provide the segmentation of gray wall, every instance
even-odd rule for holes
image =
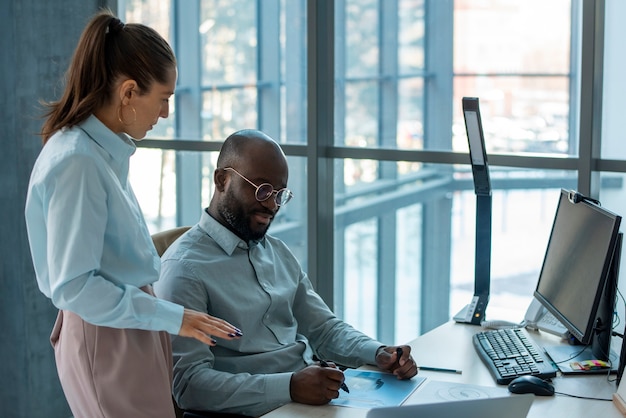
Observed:
[[[58,98],[62,87],[61,80],[79,36],[89,17],[101,7],[108,5],[106,0],[0,0],[0,49],[2,56],[0,64],[0,106],[2,113],[0,120],[1,145],[0,156],[0,247],[2,254],[0,261],[0,367],[0,417],[67,417],[71,415],[59,384],[49,336],[57,311],[38,290],[30,257],[23,214],[25,197],[31,168],[41,148],[41,139],[37,135],[41,125],[39,99],[52,100]],[[114,0],[110,0],[109,8],[116,10]]]

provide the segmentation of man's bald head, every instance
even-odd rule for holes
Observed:
[[[246,241],[262,239],[280,207],[276,201],[277,191],[287,188],[288,174],[287,160],[280,146],[269,135],[257,130],[248,129],[235,132],[226,139],[221,149],[214,174],[215,190],[208,208],[208,213],[223,225]],[[256,193],[262,184],[269,184],[274,190],[269,199],[257,200]]]
[[[280,146],[270,137],[262,131],[251,129],[246,129],[235,132],[228,137],[223,144],[217,162],[217,168],[248,166],[255,160],[259,158],[268,159],[276,159],[277,162],[283,162],[286,166],[286,158]]]

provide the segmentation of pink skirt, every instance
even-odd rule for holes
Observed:
[[[174,406],[172,399],[172,353],[169,333],[132,329],[119,329],[92,325],[69,311],[59,311],[50,339],[55,351],[57,370],[64,393],[75,418],[121,418],[125,417],[166,418],[175,418]]]

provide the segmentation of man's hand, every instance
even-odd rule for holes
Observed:
[[[409,379],[416,375],[418,371],[417,365],[410,354],[411,347],[407,345],[402,346],[390,346],[379,349],[376,356],[376,363],[379,368],[383,370],[389,371],[396,375],[400,379]]]
[[[339,389],[344,380],[344,375],[339,369],[331,367],[322,367],[318,365],[311,365],[293,374],[290,383],[290,391],[291,399],[295,402],[306,404],[317,405],[326,404],[339,396]]]

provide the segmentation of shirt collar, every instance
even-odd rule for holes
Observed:
[[[231,255],[237,247],[247,250],[259,244],[265,247],[265,236],[259,241],[250,241],[249,243],[243,240],[208,214],[206,210],[203,210],[199,223],[199,227],[203,230],[229,255]]]
[[[113,159],[121,164],[126,161],[133,155],[137,148],[134,142],[125,134],[116,134],[107,127],[95,116],[92,115],[78,125],[93,140],[111,155]]]

